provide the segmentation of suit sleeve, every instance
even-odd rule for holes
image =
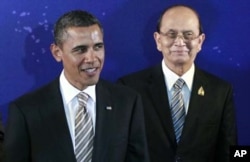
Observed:
[[[3,148],[4,134],[4,129],[1,117],[0,120],[0,161],[4,160],[3,159]]]
[[[21,162],[26,162],[30,161],[29,156],[29,139],[28,132],[25,121],[25,118],[22,112],[16,105],[12,103],[9,107],[9,113],[7,121],[6,132],[4,143],[5,158],[4,162],[12,162],[16,161]]]
[[[126,162],[148,162],[149,160],[149,158],[147,146],[145,129],[144,120],[144,116],[142,104],[141,99],[139,95],[137,95],[136,101],[135,101],[132,115],[130,128],[129,137],[128,149]]]
[[[225,102],[223,114],[222,121],[220,128],[217,145],[218,150],[216,150],[216,158],[218,161],[219,162],[224,162],[229,161],[229,157],[230,157],[229,153],[230,149],[230,146],[235,145],[237,145],[237,132],[235,114],[235,109],[233,99],[233,92],[232,88],[230,88]]]

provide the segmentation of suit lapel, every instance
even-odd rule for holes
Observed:
[[[58,150],[63,150],[61,151],[65,154],[61,155],[57,155],[59,156],[63,156],[68,157],[64,159],[70,159],[74,162],[75,158],[72,141],[71,142],[71,137],[68,126],[64,109],[61,93],[59,87],[59,79],[57,79],[49,85],[45,91],[46,93],[43,94],[43,98],[46,98],[45,102],[44,100],[44,105],[41,105],[40,111],[43,123],[48,129],[48,133],[51,135],[51,139],[54,143],[54,140],[57,146],[58,144]]]
[[[96,126],[95,130],[94,147],[93,158],[93,162],[102,161],[105,155],[108,150],[107,146],[109,146],[109,144],[111,136],[110,132],[112,132],[112,127],[113,123],[111,122],[114,122],[113,107],[111,99],[111,93],[110,91],[102,80],[100,80],[96,86]]]
[[[204,107],[205,100],[207,96],[206,95],[206,90],[208,90],[206,78],[201,71],[196,68],[195,71],[195,73],[193,81],[193,85],[191,94],[190,98],[190,102],[187,115],[186,117],[180,143],[183,139],[184,142],[193,132],[191,131],[194,130],[198,123],[197,122],[198,117],[201,115],[202,108]],[[201,91],[201,89],[204,93],[203,95]]]
[[[149,87],[149,94],[153,101],[154,106],[155,110],[157,113],[161,122],[166,133],[166,134],[174,146],[175,144],[175,136],[173,127],[172,123],[172,119],[170,110],[168,98],[167,89],[164,79],[164,76],[162,70],[161,65],[159,65],[155,67],[155,68],[152,72],[151,78],[149,78],[149,83],[148,81]]]

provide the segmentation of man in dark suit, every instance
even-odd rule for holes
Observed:
[[[213,75],[199,69],[193,64],[197,54],[201,49],[202,45],[205,38],[197,12],[191,8],[186,6],[178,5],[166,9],[162,14],[158,22],[157,30],[154,34],[155,41],[158,49],[163,55],[163,59],[161,64],[155,66],[127,76],[120,78],[119,82],[135,89],[142,95],[145,117],[145,121],[150,158],[152,162],[218,162],[229,162],[229,146],[236,144],[237,139],[236,134],[236,126],[232,92],[231,86],[226,82]],[[178,83],[181,81],[183,86]],[[179,88],[179,91],[174,89]]]
[[[6,155],[5,162],[74,162],[78,161],[107,162],[147,162],[148,158],[142,105],[140,97],[135,91],[123,86],[114,85],[100,79],[99,76],[103,66],[104,60],[104,53],[103,30],[99,21],[89,13],[84,11],[76,10],[64,14],[56,23],[54,30],[55,43],[51,44],[51,51],[56,61],[63,63],[63,70],[60,77],[40,89],[22,96],[10,104],[6,132],[6,139],[4,143]],[[78,101],[78,96],[80,93],[86,96],[80,99],[84,102]]]

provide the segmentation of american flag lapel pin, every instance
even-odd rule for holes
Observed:
[[[112,110],[112,107],[111,106],[107,106],[106,109],[107,110]]]

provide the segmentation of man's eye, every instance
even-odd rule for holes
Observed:
[[[171,38],[176,38],[177,34],[178,33],[173,32],[169,32],[168,31],[167,36]]]
[[[192,32],[188,32],[183,34],[185,38],[192,38],[193,37],[193,33]]]
[[[79,47],[75,49],[74,48],[74,52],[79,54],[87,52],[87,47]]]
[[[98,44],[94,46],[94,50],[97,51],[103,48],[104,45],[102,44]]]

